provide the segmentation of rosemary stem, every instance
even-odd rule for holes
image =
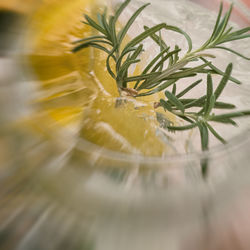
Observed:
[[[180,112],[173,111],[171,112],[177,116],[185,116],[191,118],[195,120],[198,120],[198,117],[195,113],[187,112],[182,113]]]

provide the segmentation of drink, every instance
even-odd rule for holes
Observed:
[[[25,185],[30,185],[28,190],[21,194],[29,195],[29,202],[24,202],[32,213],[40,220],[38,224],[31,221],[35,226],[31,234],[15,243],[22,249],[43,248],[40,235],[49,231],[46,239],[50,239],[50,235],[56,235],[53,240],[48,241],[55,250],[67,243],[72,250],[76,246],[99,250],[115,250],[119,249],[146,250],[158,249],[165,245],[174,250],[181,250],[188,239],[205,234],[209,223],[213,224],[215,219],[215,207],[227,212],[242,187],[247,181],[248,172],[246,168],[249,158],[245,149],[249,147],[248,131],[243,133],[248,126],[249,119],[240,120],[240,128],[224,130],[221,126],[222,133],[231,138],[228,146],[214,146],[209,153],[210,168],[208,177],[205,182],[200,173],[200,162],[204,157],[195,146],[199,143],[196,134],[188,134],[168,135],[175,138],[171,147],[165,140],[163,146],[158,145],[162,135],[156,135],[152,131],[157,130],[156,121],[149,119],[156,116],[152,106],[155,96],[135,101],[132,97],[127,99],[127,103],[117,111],[115,105],[118,95],[115,83],[111,84],[103,66],[103,57],[93,56],[92,51],[84,51],[77,55],[71,55],[72,41],[81,37],[83,32],[90,33],[79,21],[82,17],[82,11],[79,6],[86,6],[92,1],[65,1],[63,5],[61,1],[44,6],[34,18],[31,36],[28,35],[28,67],[32,72],[31,81],[26,81],[35,88],[32,97],[35,104],[29,114],[31,119],[24,126],[29,128],[27,133],[32,135],[32,145],[39,145],[34,147],[36,154],[22,161],[24,170]],[[155,22],[164,20],[174,25],[182,25],[195,40],[194,46],[198,46],[208,35],[215,17],[212,13],[190,3],[186,9],[186,1],[154,1],[151,9],[138,19],[138,23],[151,25]],[[248,98],[246,94],[249,63],[239,60],[226,53],[227,59],[219,51],[216,63],[224,69],[229,60],[234,62],[235,67],[234,76],[243,81],[242,88],[230,83],[224,101],[234,98],[233,102],[240,108],[246,108]],[[147,147],[135,139],[149,121],[150,125],[148,140],[154,139]],[[91,126],[105,121],[106,124],[97,136]],[[110,132],[110,127],[126,121],[119,128],[118,133]],[[175,44],[176,38],[182,47],[186,49],[186,43],[179,38],[172,37],[171,44]],[[87,119],[91,120],[83,134],[82,125]],[[142,1],[132,2],[128,12]],[[224,194],[227,189],[235,191],[230,193],[230,200]],[[249,50],[246,42],[239,50]],[[193,23],[194,13],[199,17]],[[146,113],[145,119],[137,118]],[[130,144],[124,143],[124,139],[130,140]],[[23,136],[22,143],[29,138]],[[203,20],[209,27],[203,27]],[[131,144],[136,145],[134,152]],[[132,125],[137,120],[139,125]],[[131,136],[133,129],[137,132]],[[183,143],[183,137],[188,143]],[[216,192],[211,192],[211,186]],[[89,58],[96,59],[90,62]],[[142,151],[139,155],[138,148]],[[162,158],[162,150],[165,154]]]

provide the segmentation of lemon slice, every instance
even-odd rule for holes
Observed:
[[[44,113],[44,120],[49,118],[49,122],[56,128],[74,128],[82,139],[87,140],[99,146],[116,151],[121,152],[151,156],[160,156],[167,153],[169,149],[156,132],[159,127],[156,117],[155,111],[153,107],[153,103],[161,98],[163,94],[156,94],[151,96],[134,99],[128,98],[120,105],[117,105],[119,101],[119,94],[115,82],[109,75],[106,68],[106,55],[102,52],[91,49],[86,49],[76,54],[71,53],[72,46],[71,42],[79,38],[88,37],[92,32],[88,26],[81,23],[83,13],[91,15],[91,10],[95,3],[91,0],[83,0],[61,1],[62,0],[44,4],[42,8],[34,15],[32,24],[30,40],[30,45],[32,52],[29,58],[32,70],[39,82],[39,97],[36,101],[40,106],[40,115]],[[174,117],[168,117],[168,119],[174,121]]]

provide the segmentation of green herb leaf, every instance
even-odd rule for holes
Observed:
[[[165,82],[160,85],[157,84],[158,87],[155,88],[150,91],[144,93],[140,93],[138,96],[146,96],[151,95],[166,89],[166,88],[170,86],[176,82],[176,80],[169,80]]]
[[[162,29],[165,25],[166,24],[163,23],[159,24],[143,32],[139,35],[133,39],[125,46],[124,51],[126,52],[129,47],[132,47],[136,45],[144,40],[148,37],[149,37],[153,34]]]
[[[185,112],[185,110],[184,105],[180,102],[178,98],[170,92],[169,91],[165,91],[165,94],[169,101],[173,104],[183,113]]]
[[[213,70],[218,74],[223,76],[224,74],[224,72],[220,70],[212,64],[208,65],[208,67],[209,67]],[[240,81],[236,79],[231,76],[230,75],[229,80],[237,84],[241,84],[241,83]],[[208,62],[205,58],[201,57],[200,59],[204,61],[204,62]]]
[[[213,84],[211,74],[208,74],[207,77],[207,90],[206,101],[204,109],[204,117],[207,117],[211,111],[214,105],[215,101],[215,96],[213,94]]]
[[[207,127],[205,123],[198,123],[199,131],[200,131],[201,143],[202,151],[204,151],[208,150],[209,139],[208,135],[208,131]]]
[[[240,53],[236,51],[226,47],[222,46],[216,46],[213,48],[217,48],[229,51],[230,52],[236,54],[236,55],[241,57],[247,60],[250,60],[250,57],[247,57]]]
[[[219,135],[212,126],[208,123],[206,123],[206,125],[210,132],[220,141],[224,144],[226,143],[226,140]]]
[[[189,130],[195,128],[197,125],[197,123],[192,123],[192,124],[184,126],[168,126],[168,129],[171,130],[176,131],[180,131]]]
[[[164,29],[173,31],[181,34],[185,37],[188,44],[188,53],[191,52],[192,48],[192,41],[190,37],[186,32],[179,28],[175,26],[167,25],[165,23]]]
[[[172,93],[175,97],[176,93],[176,84],[174,82],[172,90]]]
[[[135,20],[142,11],[149,5],[151,4],[146,4],[144,5],[137,10],[128,21],[124,28],[123,28],[119,34],[118,39],[118,40],[120,44],[127,33],[129,29],[134,22]]]
[[[219,121],[225,119],[229,119],[241,117],[245,116],[249,116],[250,114],[250,110],[242,110],[244,111],[240,111],[229,113],[218,115],[211,116],[210,119],[212,121]]]
[[[105,29],[104,29],[99,25],[92,19],[87,15],[84,15],[85,18],[87,22],[87,24],[91,26],[97,30],[105,35],[106,35],[106,33]]]
[[[132,0],[125,0],[116,11],[114,17],[114,22],[116,22],[120,16],[121,14],[131,1]]]
[[[230,63],[227,67],[224,75],[215,91],[214,96],[215,94],[215,99],[217,100],[221,94],[225,87],[230,77],[232,70],[232,63]]]

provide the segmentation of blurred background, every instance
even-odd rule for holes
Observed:
[[[86,84],[92,84],[85,73],[77,73],[78,67],[89,69],[88,61],[81,58],[72,58],[69,52],[72,40],[88,30],[83,30],[81,24],[76,24],[84,11],[92,12],[92,0],[0,0],[0,250],[7,250],[137,250],[250,250],[250,244],[250,195],[250,175],[249,162],[250,132],[248,131],[234,139],[231,146],[221,151],[217,147],[210,155],[212,166],[222,166],[214,169],[206,182],[202,180],[199,172],[200,154],[170,159],[167,163],[155,159],[146,162],[142,159],[116,157],[111,153],[78,140],[81,123],[81,110],[93,96],[92,92],[82,86],[83,76]],[[250,0],[236,1],[232,19],[243,27],[250,26]],[[193,0],[207,9],[218,10],[219,2]],[[230,2],[224,1],[226,7]]]

